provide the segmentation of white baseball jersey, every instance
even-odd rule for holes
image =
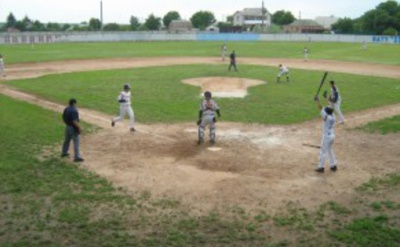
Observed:
[[[123,91],[119,94],[118,98],[118,102],[119,101],[121,105],[131,105],[131,93],[128,91],[129,92]]]
[[[289,71],[285,66],[281,66],[279,70],[279,71],[281,74],[289,72]]]
[[[321,115],[324,121],[323,128],[323,136],[326,137],[330,137],[335,135],[334,130],[335,117],[332,113],[332,115],[328,115],[323,108],[321,111]]]
[[[202,101],[200,106],[200,110],[202,110],[203,114],[203,116],[213,116],[215,115],[215,111],[219,109],[219,108],[216,102],[212,99],[208,100],[204,100]]]

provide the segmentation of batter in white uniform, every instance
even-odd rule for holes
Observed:
[[[120,105],[120,114],[119,116],[112,119],[112,124],[111,122],[112,127],[114,127],[116,122],[119,121],[123,120],[126,114],[128,114],[130,119],[130,131],[134,132],[135,131],[136,131],[134,127],[134,113],[131,106],[131,99],[130,86],[129,84],[125,84],[123,88],[124,90],[120,93],[118,97],[118,101]]]
[[[288,83],[289,81],[289,69],[284,66],[281,63],[279,66],[279,70],[277,79],[277,83],[281,82],[280,81],[280,77],[283,75],[286,75],[287,81]]]
[[[321,111],[321,115],[323,119],[323,133],[321,147],[319,157],[319,163],[316,172],[324,173],[324,167],[325,157],[327,154],[329,162],[331,171],[337,171],[337,162],[332,147],[334,142],[335,136],[334,130],[335,122],[335,117],[333,113],[333,108],[328,106],[323,108],[317,96],[315,100],[317,103],[318,109]]]
[[[331,89],[331,96],[329,99],[329,101],[335,110],[335,111],[338,115],[340,120],[339,121],[338,123],[340,124],[344,124],[344,117],[342,113],[340,108],[341,104],[341,96],[339,92],[339,89],[335,86],[335,82],[332,80],[330,81]]]
[[[215,113],[217,113],[219,118],[221,116],[218,105],[217,104],[211,97],[212,97],[211,93],[207,91],[204,94],[205,99],[201,102],[200,106],[199,115],[199,119],[197,123],[199,126],[198,133],[199,137],[198,144],[202,144],[204,141],[204,136],[205,128],[209,125],[210,132],[209,136],[210,140],[210,144],[215,144],[215,139],[216,133],[215,126],[216,120]]]

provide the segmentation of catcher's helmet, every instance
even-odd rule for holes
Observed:
[[[130,89],[130,85],[128,84],[124,84],[124,85],[123,89],[126,90]]]
[[[211,92],[207,91],[204,93],[204,97],[207,98],[211,98],[212,96]]]
[[[334,110],[333,109],[332,107],[328,106],[324,108],[325,112],[329,115],[332,115]]]

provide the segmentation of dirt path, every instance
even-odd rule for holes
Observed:
[[[31,63],[15,64],[7,66],[6,71],[7,75],[6,80],[20,79],[25,78],[33,78],[49,74],[98,70],[105,70],[142,67],[157,66],[166,66],[186,64],[227,64],[218,58],[212,57],[163,57],[161,58],[112,58],[92,60],[74,60],[39,63]],[[309,60],[307,63],[300,59],[253,58],[239,58],[238,65],[243,64],[247,64],[271,66],[276,66],[281,62],[291,68],[298,68],[310,70],[317,70],[341,72],[348,73],[396,78],[400,78],[400,66],[366,63],[346,62],[323,60]]]
[[[305,147],[302,143],[319,144],[321,131],[321,121],[311,121],[299,124],[286,126],[270,126],[220,122],[217,129],[218,143],[211,150],[207,144],[199,147],[196,143],[197,129],[193,123],[168,125],[163,124],[149,125],[137,125],[138,132],[132,134],[128,132],[128,128],[124,123],[111,129],[110,124],[111,116],[87,109],[79,109],[83,120],[105,128],[96,135],[84,136],[82,140],[83,153],[86,159],[82,165],[113,182],[117,186],[125,187],[131,193],[147,191],[155,198],[178,199],[200,214],[216,207],[239,206],[251,211],[266,210],[271,213],[280,208],[288,201],[298,202],[306,207],[311,208],[329,200],[342,201],[353,197],[353,188],[375,175],[398,171],[400,135],[370,135],[348,129],[368,122],[400,114],[400,104],[345,115],[348,123],[337,127],[337,138],[334,146],[339,162],[339,171],[335,173],[328,171],[324,174],[315,174],[314,170],[319,150],[315,148]],[[13,98],[26,101],[54,111],[61,112],[64,106],[43,100],[31,95],[16,91],[4,85],[0,85],[0,92]]]

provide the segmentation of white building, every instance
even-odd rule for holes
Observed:
[[[316,22],[322,26],[326,29],[331,29],[331,25],[335,23],[340,19],[336,17],[332,16],[320,16],[315,18],[315,22]]]
[[[266,8],[262,9],[263,8],[246,8],[241,11],[236,11],[233,16],[233,26],[240,26],[251,29],[256,26],[261,26],[263,23],[265,27],[269,27],[271,24],[271,15],[267,10]]]

